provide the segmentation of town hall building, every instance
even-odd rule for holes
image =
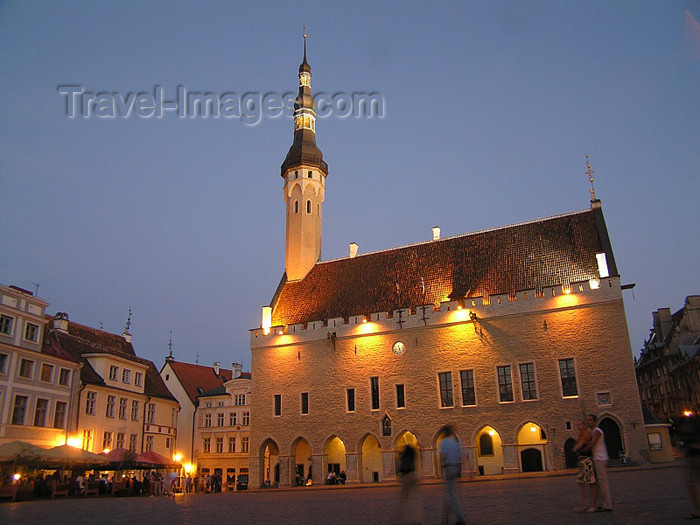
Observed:
[[[251,386],[250,481],[252,486],[322,483],[330,471],[345,471],[348,484],[396,480],[396,455],[407,443],[418,449],[418,474],[424,478],[441,476],[437,451],[446,426],[453,426],[463,449],[462,474],[488,475],[564,468],[571,463],[576,421],[593,412],[599,416],[611,457],[625,456],[636,462],[646,461],[648,452],[622,296],[621,284],[601,206],[592,192],[590,209],[442,239],[437,228],[431,241],[361,255],[353,242],[348,257],[321,262],[322,212],[329,169],[316,142],[315,111],[305,47],[294,114],[294,141],[281,167],[286,208],[285,273],[268,306],[263,307],[261,326],[250,331],[253,382]]]

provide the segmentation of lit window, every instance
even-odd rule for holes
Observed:
[[[93,431],[90,429],[84,429],[83,436],[83,442],[82,449],[90,451],[92,445],[92,441]]]
[[[497,367],[498,382],[499,388],[499,396],[500,402],[512,402],[513,400],[512,378],[510,365],[506,365]]]
[[[29,341],[36,342],[38,338],[39,326],[31,323],[26,323],[25,334],[25,340]]]
[[[451,372],[442,372],[438,373],[440,394],[440,407],[453,407],[453,396],[452,383]]]
[[[112,441],[113,433],[109,431],[105,431],[103,437],[103,441],[102,448],[103,450],[108,449],[112,450]]]
[[[11,335],[12,333],[13,318],[9,316],[2,314],[0,317],[0,333],[7,335]]]
[[[461,370],[460,373],[461,384],[462,394],[462,406],[471,406],[476,405],[475,398],[475,391],[473,374],[473,370]]]

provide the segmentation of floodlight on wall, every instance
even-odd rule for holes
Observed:
[[[595,278],[591,278],[589,281],[590,288],[593,289],[599,289],[600,287],[600,280]]]

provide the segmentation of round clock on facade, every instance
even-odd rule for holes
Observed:
[[[400,341],[396,341],[398,342],[395,342],[392,348],[392,351],[397,355],[401,355],[406,351],[406,347],[404,343]]]

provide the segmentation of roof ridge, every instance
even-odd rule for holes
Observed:
[[[363,253],[358,253],[355,258],[398,250],[450,240],[467,237],[500,230],[548,221],[590,212],[589,208],[575,211],[564,213],[546,217],[541,217],[532,220],[519,222],[501,226],[483,229],[472,232],[454,235],[442,238],[436,241],[432,240],[422,241],[414,243],[402,245],[391,248]],[[316,266],[328,263],[336,262],[342,260],[350,259],[349,255],[336,258],[317,262]]]

